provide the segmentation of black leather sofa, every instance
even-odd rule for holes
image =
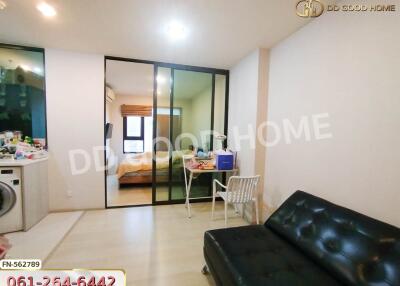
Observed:
[[[298,190],[262,225],[255,225],[206,231],[204,238],[204,254],[207,266],[217,285],[226,285],[305,286],[360,285],[379,286],[389,285],[394,286],[400,286],[400,229],[345,208],[333,204],[327,201]]]

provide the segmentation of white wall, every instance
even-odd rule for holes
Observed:
[[[265,171],[265,160],[259,158],[265,158],[265,148],[257,141],[257,131],[266,119],[268,88],[267,88],[269,56],[267,49],[257,49],[239,62],[230,70],[230,87],[229,100],[228,147],[237,151],[237,161],[241,176],[262,175],[258,189],[260,206],[260,214],[264,211],[262,207],[262,200],[264,180],[263,176]],[[247,219],[255,222],[255,214],[252,208],[245,209]],[[265,130],[263,134],[265,138]]]
[[[195,95],[191,99],[191,114],[184,119],[192,121],[191,132],[197,139],[199,145],[195,147],[203,147],[209,150],[209,141],[210,136],[207,136],[203,139],[202,132],[210,130],[211,124],[211,108],[212,88],[210,87]]]
[[[229,102],[228,125],[228,147],[238,151],[238,164],[241,175],[254,175],[255,143],[256,128],[258,85],[259,51],[256,50],[236,64],[230,71],[230,85]],[[250,139],[244,137],[250,133]],[[238,135],[243,137],[240,141]]]
[[[400,14],[396,13],[332,13],[326,14],[315,20],[272,49],[270,62],[269,119],[280,124],[285,117],[297,123],[300,116],[329,112],[330,131],[334,137],[330,139],[305,141],[304,138],[289,145],[282,142],[277,146],[268,148],[265,198],[267,203],[276,207],[297,189],[304,190],[378,219],[400,226],[399,206],[400,202],[399,150],[400,142],[400,95],[400,40],[399,36]]]
[[[174,107],[178,107],[181,108],[182,116],[182,124],[181,129],[182,127],[182,133],[191,133],[193,129],[193,121],[191,120],[192,112],[192,108],[193,108],[191,99],[180,99],[174,98]],[[192,140],[191,140],[187,138],[183,138],[181,144],[182,149],[187,149],[189,145],[193,145]]]
[[[51,49],[46,49],[46,78],[47,122],[50,157],[49,158],[49,183],[50,207],[51,211],[60,210],[104,208],[104,171],[95,171],[93,159],[93,155],[91,155],[91,166],[88,171],[80,175],[72,175],[69,154],[69,150],[81,149],[91,154],[93,147],[103,145],[104,127],[104,55],[84,54]],[[99,151],[98,154],[100,166],[104,164],[103,152]]]

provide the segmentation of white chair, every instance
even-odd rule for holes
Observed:
[[[254,202],[255,206],[256,214],[256,221],[259,225],[258,199],[257,198],[256,189],[260,178],[260,174],[256,176],[245,177],[237,176],[232,176],[229,178],[227,186],[223,185],[222,183],[215,179],[214,178],[213,185],[212,215],[212,219],[214,219],[215,200],[216,196],[220,197],[224,200],[225,208],[225,227],[227,227],[227,214],[228,204],[233,204],[236,211],[236,205],[241,204],[243,205],[250,202]],[[217,184],[221,186],[226,191],[216,191]]]

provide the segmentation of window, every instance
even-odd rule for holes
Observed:
[[[126,116],[127,123],[126,121],[127,130],[126,128],[127,133],[127,137],[136,137],[140,138],[144,137],[141,135],[143,134],[142,125],[143,117],[133,116],[128,116],[127,118]]]
[[[125,116],[123,119],[123,145],[124,153],[139,153],[151,151],[152,147],[152,135],[153,121],[152,117],[129,116]]]
[[[123,148],[124,153],[139,153],[144,152],[144,117],[134,116],[124,116],[123,119]]]

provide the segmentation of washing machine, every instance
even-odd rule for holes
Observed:
[[[0,167],[0,233],[6,233],[11,232],[23,230],[22,194],[21,189],[21,169],[17,167]]]

